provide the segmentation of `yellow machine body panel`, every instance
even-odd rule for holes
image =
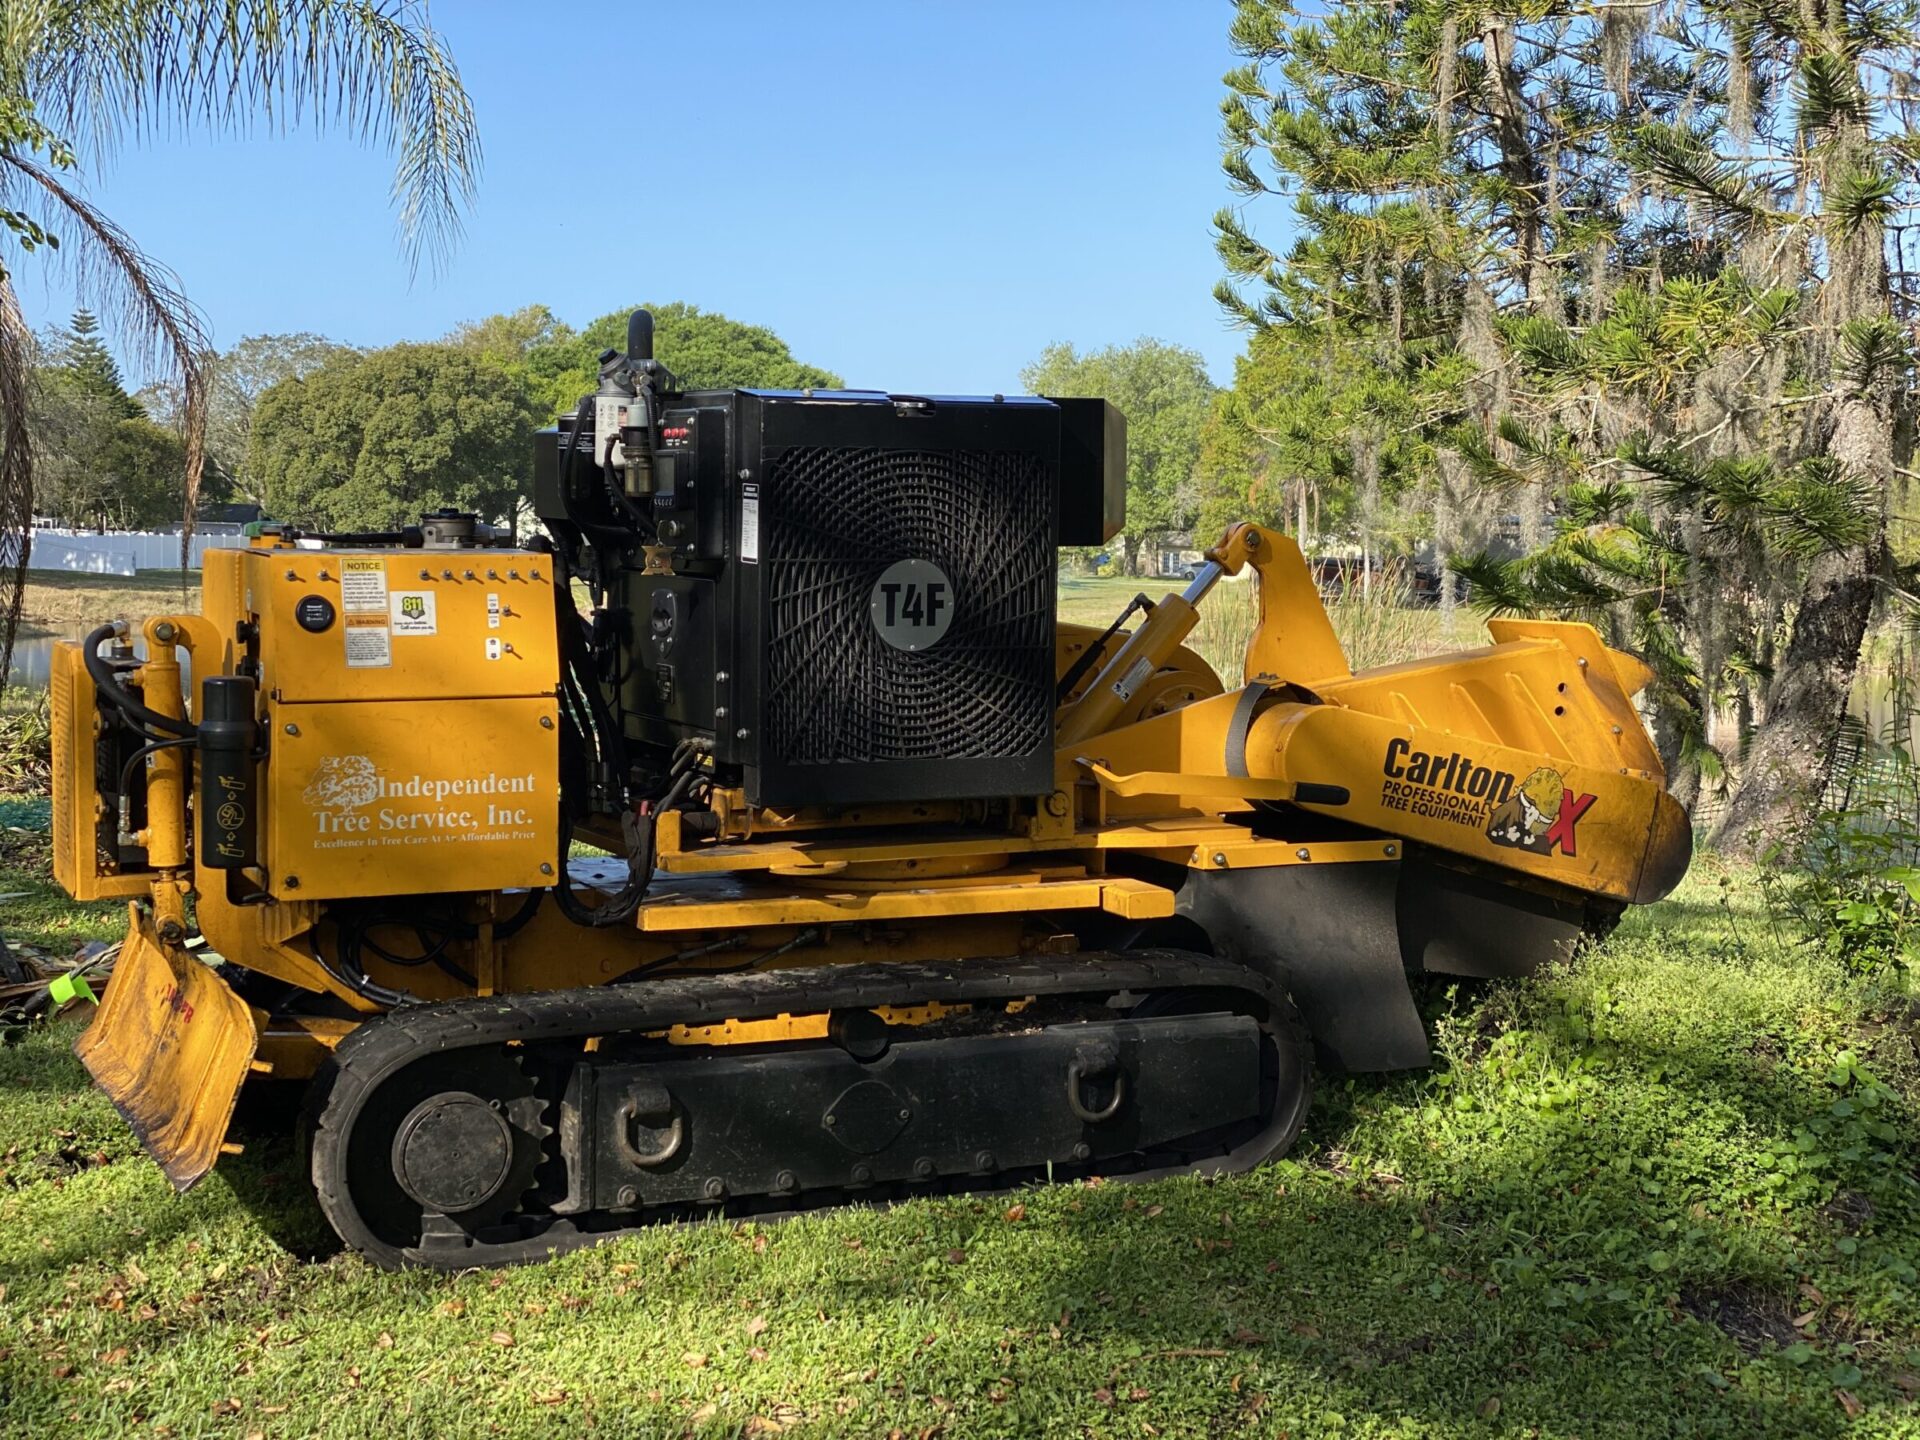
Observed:
[[[276,706],[267,780],[264,856],[272,893],[283,898],[312,900],[367,896],[543,887],[552,883],[559,802],[555,704],[551,697],[414,700],[399,704],[321,703]]]
[[[209,551],[206,560],[205,613],[225,635],[241,620],[257,625],[262,689],[281,703],[524,696],[555,693],[558,666],[552,573],[546,556],[522,551],[332,550],[253,548]]]
[[[76,1044],[76,1053],[177,1189],[184,1191],[206,1174],[219,1159],[242,1081],[253,1067],[259,1029],[256,1015],[209,966],[182,948],[161,942],[150,920],[130,905],[129,928],[95,1019]]]
[[[94,749],[96,716],[93,681],[83,665],[81,645],[65,641],[54,648],[49,679],[51,720],[56,761],[53,767],[51,818],[54,878],[68,894],[81,901],[145,896],[151,879],[146,873],[118,874],[114,860],[101,854],[97,825],[104,808],[92,764],[83,762]]]

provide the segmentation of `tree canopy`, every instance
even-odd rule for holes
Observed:
[[[248,466],[270,515],[331,530],[391,530],[416,522],[423,512],[447,506],[475,512],[491,522],[507,521],[530,480],[536,411],[522,377],[486,355],[443,344],[403,344],[368,352],[346,352],[329,357],[302,377],[285,379],[266,390],[253,414]]]
[[[1259,204],[1216,216],[1227,312],[1256,335],[1232,400],[1217,418],[1216,452],[1295,487],[1341,480],[1363,544],[1394,523],[1364,499],[1376,470],[1406,532],[1430,534],[1490,607],[1590,617],[1654,664],[1657,738],[1682,796],[1705,778],[1737,777],[1726,838],[1753,846],[1813,806],[1879,586],[1905,584],[1889,523],[1911,468],[1914,297],[1894,287],[1900,232],[1889,223],[1920,200],[1914,16],[1908,8],[1684,4],[1463,8],[1451,0],[1338,0],[1308,16],[1281,0],[1240,0],[1230,37],[1247,62],[1225,78],[1226,176],[1243,197],[1288,200],[1297,226],[1283,252],[1261,243]],[[1484,553],[1493,522],[1513,518],[1528,554],[1515,560]]]
[[[774,331],[680,302],[654,305],[634,305],[608,312],[576,332],[560,324],[524,349],[530,387],[547,417],[570,411],[598,386],[598,356],[607,349],[626,350],[628,318],[634,309],[648,308],[655,317],[655,356],[688,388],[829,389],[843,385],[838,374],[798,361]]]
[[[1128,427],[1127,517],[1120,541],[1127,573],[1140,574],[1143,549],[1170,535],[1190,531],[1198,516],[1193,480],[1203,429],[1214,392],[1201,355],[1191,349],[1144,337],[1129,344],[1080,354],[1071,344],[1053,344],[1021,372],[1021,383],[1029,393],[1063,397],[1092,396],[1107,398],[1125,414]]]

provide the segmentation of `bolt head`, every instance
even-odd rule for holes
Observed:
[[[637,1189],[632,1186],[624,1186],[617,1193],[617,1203],[624,1208],[631,1208],[637,1205],[639,1197]]]
[[[543,862],[540,866],[540,871],[543,875],[550,876],[554,874],[554,868],[551,863]]]
[[[541,728],[551,730],[555,728],[555,723],[553,717],[544,715],[540,719]]]
[[[1071,1152],[1072,1158],[1077,1161],[1085,1161],[1091,1157],[1091,1146],[1083,1141],[1075,1143]]]
[[[865,1185],[872,1183],[873,1175],[871,1167],[865,1163],[855,1164],[851,1172],[851,1180],[857,1185]]]
[[[797,1178],[791,1170],[780,1170],[774,1178],[773,1187],[776,1191],[791,1191],[798,1188]]]
[[[1223,867],[1227,865],[1227,857],[1224,851],[1215,851],[1212,856],[1212,863],[1217,867]]]
[[[293,736],[298,736],[300,732],[298,725],[293,723],[287,723],[283,728],[286,735]]]
[[[1398,851],[1397,845],[1389,843],[1384,848],[1384,853],[1389,857],[1397,855]]]
[[[300,878],[296,875],[288,875],[284,881],[285,888],[289,890],[294,890],[300,888]]]
[[[923,1179],[931,1178],[937,1171],[934,1162],[928,1157],[923,1156],[917,1159],[914,1164],[914,1172],[917,1177]]]
[[[703,1191],[706,1198],[710,1200],[719,1200],[725,1196],[727,1188],[724,1182],[720,1177],[714,1176],[707,1179],[704,1184]]]
[[[1296,858],[1302,861],[1306,861],[1310,859],[1310,850],[1305,847],[1301,847],[1296,850]]]

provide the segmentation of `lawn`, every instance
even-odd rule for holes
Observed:
[[[154,614],[182,610],[197,614],[200,608],[200,571],[187,572],[184,589],[179,571],[143,571],[132,577],[95,576],[31,570],[23,597],[21,634],[27,636],[50,634],[62,635],[121,617],[137,621]]]
[[[609,1434],[1582,1436],[1920,1435],[1920,1285],[1912,1106],[1920,1091],[1914,1005],[1902,987],[1855,980],[1777,934],[1746,879],[1703,863],[1674,899],[1629,918],[1604,949],[1537,981],[1427,995],[1444,1058],[1431,1072],[1386,1080],[1329,1078],[1294,1158],[1232,1181],[1078,1186],[830,1214],[769,1226],[720,1222],[656,1231],[536,1268],[450,1277],[382,1274],[328,1246],[287,1141],[262,1133],[190,1196],[176,1199],[71,1057],[72,1023],[55,1024],[0,1052],[0,1430],[15,1434],[329,1435]],[[43,842],[8,834],[0,883],[12,938],[58,950],[116,929],[113,906],[76,914],[45,887]]]

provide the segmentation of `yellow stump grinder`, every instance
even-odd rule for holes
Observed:
[[[129,899],[129,932],[80,1056],[178,1189],[197,1183],[226,1151],[237,1097],[249,1078],[306,1081],[305,1149],[318,1202],[342,1239],[380,1264],[456,1268],[530,1260],[665,1218],[767,1213],[1062,1178],[1240,1171],[1286,1151],[1303,1123],[1314,1065],[1389,1071],[1430,1059],[1408,974],[1527,974],[1678,882],[1691,836],[1632,700],[1649,672],[1584,624],[1493,620],[1488,647],[1353,673],[1295,542],[1252,523],[1231,528],[1182,593],[1135,601],[1105,630],[1056,621],[1057,547],[1108,541],[1122,525],[1125,422],[1104,400],[684,389],[652,355],[650,317],[639,311],[591,397],[538,441],[534,501],[546,535],[518,547],[451,511],[394,534],[305,534],[284,526],[205,557],[203,612],[104,625],[54,660],[56,869],[69,894]],[[1258,621],[1232,688],[1185,642],[1224,576],[1258,586]]]

